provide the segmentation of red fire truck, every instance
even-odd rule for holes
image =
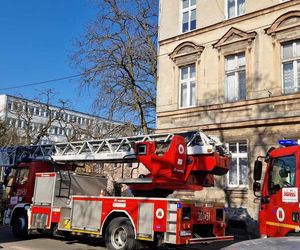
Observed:
[[[128,185],[135,197],[109,196],[103,196],[102,190],[106,183],[102,179],[94,176],[85,177],[65,171],[35,173],[34,192],[32,198],[32,203],[25,208],[25,216],[14,218],[15,207],[10,211],[11,223],[15,237],[24,237],[31,233],[53,230],[57,234],[81,234],[93,237],[104,237],[108,249],[135,249],[141,241],[153,243],[157,245],[164,244],[182,245],[221,240],[232,240],[232,236],[225,236],[225,225],[224,206],[221,202],[201,200],[189,197],[169,197],[176,190],[201,190],[206,186],[213,185],[213,175],[224,175],[228,171],[230,158],[225,147],[217,139],[206,135],[202,131],[173,134],[162,134],[83,142],[75,142],[55,144],[51,153],[51,161],[73,164],[84,161],[91,161],[117,163],[124,163],[137,162],[143,164],[150,172],[135,178],[122,176],[117,183]]]
[[[299,192],[300,180],[298,176],[299,175],[300,147],[296,141],[290,140],[282,140],[278,142],[282,146],[278,148],[271,148],[265,157],[260,156],[255,162],[254,171],[254,179],[253,190],[255,195],[259,198],[261,202],[259,214],[259,222],[260,232],[262,236],[275,237],[280,237],[284,236],[295,235],[300,232],[300,213]],[[262,190],[259,181],[261,180],[262,172],[262,161],[259,159],[263,159],[267,164],[263,181]],[[256,194],[261,190],[261,195]]]

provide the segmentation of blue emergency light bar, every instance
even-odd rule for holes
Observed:
[[[283,139],[285,140],[279,140],[279,144],[286,147],[291,146],[299,145],[297,141],[288,139]]]

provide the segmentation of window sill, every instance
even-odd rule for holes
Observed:
[[[249,188],[248,186],[237,186],[235,187],[225,187],[224,190],[227,191],[233,191],[244,192],[248,192]]]
[[[186,109],[195,108],[197,106],[195,105],[191,106],[181,107],[177,108],[180,110]]]
[[[182,32],[178,34],[181,35],[187,34],[196,30],[198,29],[192,29],[194,30],[184,31],[185,32],[181,31]]]
[[[230,20],[243,16],[247,14],[245,13],[232,17],[226,17],[226,19],[224,20],[228,21],[226,20]]]

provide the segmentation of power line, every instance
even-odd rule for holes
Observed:
[[[48,80],[43,81],[34,83],[24,84],[10,87],[0,88],[0,91],[7,90],[22,88],[27,87],[33,86],[40,85],[48,83],[52,83],[55,82],[69,79],[76,78],[82,75],[83,74],[76,74],[78,75],[73,75],[59,78]]]

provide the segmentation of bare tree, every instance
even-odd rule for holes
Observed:
[[[35,97],[33,101],[22,98],[18,98],[11,103],[11,107],[7,110],[8,114],[11,114],[10,128],[16,131],[15,127],[16,128],[20,128],[19,136],[21,139],[20,143],[29,144],[35,144],[39,143],[41,139],[49,137],[50,130],[54,123],[59,123],[62,119],[62,115],[61,115],[64,111],[66,105],[60,105],[55,110],[51,105],[51,101],[54,97],[54,93],[52,89],[48,89],[43,92],[39,93],[39,97]]]
[[[157,62],[157,23],[158,1],[144,0],[105,0],[98,3],[99,11],[97,18],[93,23],[89,25],[86,32],[75,44],[77,50],[71,57],[72,62],[79,67],[82,73],[82,86],[95,87],[98,93],[95,102],[95,106],[102,111],[108,111],[109,117],[116,117],[133,121],[137,120],[144,133],[148,133],[148,127],[154,123],[154,114],[156,102]]]
[[[5,146],[9,146],[14,145],[18,143],[19,143],[19,138],[17,134],[16,130],[7,125],[5,122],[0,120],[0,147]]]

